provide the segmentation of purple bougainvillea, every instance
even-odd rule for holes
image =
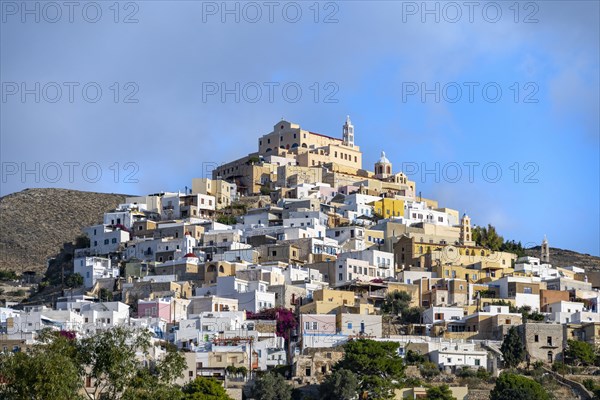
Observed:
[[[277,320],[276,331],[277,336],[282,337],[289,341],[290,337],[291,331],[297,327],[298,323],[296,317],[293,312],[283,307],[273,308],[261,310],[259,313],[253,313],[247,310],[247,319],[252,320],[256,320],[260,319],[267,320]]]
[[[60,336],[64,337],[69,340],[75,340],[76,338],[76,333],[73,331],[68,331],[62,330],[59,332]]]

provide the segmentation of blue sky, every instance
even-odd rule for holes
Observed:
[[[212,166],[255,151],[258,136],[268,132],[281,116],[309,130],[339,137],[346,114],[351,116],[366,167],[370,169],[384,149],[395,170],[410,169],[423,197],[439,199],[440,205],[468,212],[476,224],[494,224],[505,237],[537,245],[546,233],[551,245],[600,256],[599,3],[594,1],[478,2],[471,11],[463,2],[426,2],[429,14],[423,11],[424,2],[360,1],[326,2],[234,2],[154,1],[122,2],[107,2],[76,2],[72,10],[62,3],[1,1],[0,76],[2,82],[0,155],[2,163],[0,195],[32,187],[55,187],[134,194],[182,190]],[[222,99],[221,85],[232,91]]]

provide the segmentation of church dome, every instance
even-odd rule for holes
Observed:
[[[378,162],[378,163],[385,164],[389,164],[390,162],[387,158],[384,151],[382,151],[381,154],[381,156]]]

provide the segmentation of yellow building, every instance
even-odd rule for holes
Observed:
[[[340,139],[301,129],[299,125],[283,120],[274,125],[273,131],[259,138],[259,147],[258,154],[265,156],[274,154],[289,157],[289,153],[298,155],[298,165],[307,167],[321,164],[325,162],[332,162],[338,164],[360,169],[362,165],[362,154],[358,145],[354,145],[354,128],[348,117],[342,128],[342,138]]]
[[[365,233],[364,236],[366,240],[366,246],[369,247],[376,245],[380,245],[380,244],[384,243],[385,237],[385,233],[381,230],[365,229]]]
[[[374,207],[374,212],[380,215],[384,218],[399,217],[404,217],[404,208],[405,202],[402,200],[391,198],[383,198],[380,200],[376,201],[370,204]]]
[[[328,289],[321,289],[313,292],[313,301],[300,307],[300,313],[307,314],[326,314],[334,312],[338,308],[343,306],[350,307],[355,307],[355,293],[351,291],[336,290]]]
[[[192,178],[192,192],[197,193],[214,196],[216,200],[216,208],[219,209],[227,207],[231,204],[232,184],[220,179],[215,180],[207,178]]]
[[[416,307],[420,306],[420,287],[417,285],[405,283],[393,282],[388,282],[388,286],[387,293],[400,292],[406,292],[411,295],[411,300],[409,304],[410,307]]]
[[[513,261],[517,259],[515,254],[506,252],[494,251],[478,246],[461,244],[457,241],[450,242],[451,238],[438,237],[436,241],[432,235],[428,242],[417,234],[403,235],[394,245],[394,252],[398,265],[413,266],[421,268],[433,268],[438,265],[467,266],[472,265],[475,269],[486,270],[490,277],[496,277],[496,270],[502,270],[499,277],[504,273],[512,272]]]

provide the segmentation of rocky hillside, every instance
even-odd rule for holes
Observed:
[[[101,222],[103,213],[114,208],[125,201],[125,195],[77,191],[62,189],[27,189],[0,198],[0,270],[11,270],[19,273],[29,270],[44,274],[46,267],[46,259],[59,253],[63,243],[73,241],[83,233],[81,228]]]
[[[600,270],[600,257],[583,254],[568,250],[550,247],[550,263],[554,266],[560,267],[573,266],[579,267],[588,270]],[[539,258],[541,249],[538,246],[525,250],[527,255]]]

